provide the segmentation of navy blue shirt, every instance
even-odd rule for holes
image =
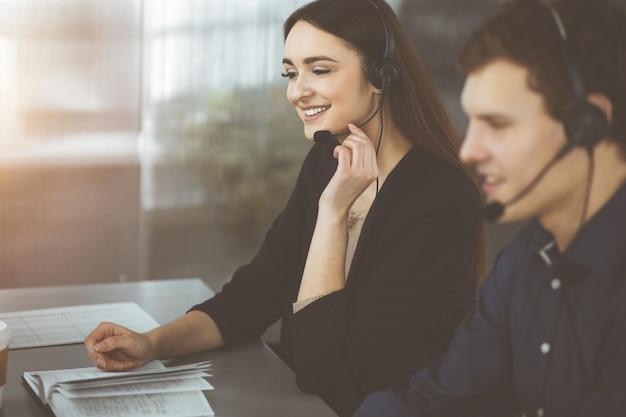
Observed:
[[[587,224],[561,255],[552,235],[534,219],[498,257],[494,269],[480,291],[478,303],[463,321],[447,353],[412,378],[408,388],[398,392],[382,391],[369,395],[357,411],[354,417],[395,416],[428,416],[499,417],[514,416],[521,410],[528,417],[597,417],[626,416],[626,184],[611,199]]]

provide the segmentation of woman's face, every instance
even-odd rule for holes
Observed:
[[[333,132],[345,131],[348,123],[358,124],[368,118],[375,110],[378,102],[379,92],[364,76],[361,57],[341,39],[317,28],[305,21],[297,21],[286,38],[283,64],[285,70],[284,74],[289,80],[286,94],[304,124],[304,134],[309,139],[313,139],[315,131],[326,130]]]

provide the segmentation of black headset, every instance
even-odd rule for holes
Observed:
[[[375,9],[382,23],[385,33],[385,49],[384,56],[375,60],[369,67],[368,74],[370,82],[377,88],[383,91],[397,80],[400,71],[394,57],[394,41],[393,28],[388,25],[378,6],[372,0],[368,0]]]
[[[593,159],[592,154],[594,146],[603,139],[609,128],[609,121],[603,111],[597,106],[592,104],[587,100],[584,85],[578,68],[575,64],[569,52],[567,34],[559,14],[553,6],[545,0],[541,0],[550,10],[558,28],[562,42],[564,55],[575,96],[575,109],[564,121],[565,132],[569,143],[569,148],[580,145],[588,150],[590,165],[583,211],[581,217],[581,223],[576,234],[577,236],[584,223],[586,215],[593,176]],[[576,329],[574,327],[574,346],[576,350],[577,360],[582,373],[583,384],[591,383],[582,355],[582,351]],[[567,293],[569,285],[563,287],[566,312],[571,324],[572,316],[572,307]]]
[[[540,3],[544,4],[551,12],[559,32],[562,41],[564,58],[568,68],[569,76],[574,91],[575,107],[572,113],[565,118],[564,123],[566,135],[571,146],[581,146],[590,150],[605,136],[609,128],[609,123],[607,118],[603,111],[597,106],[590,103],[586,97],[586,93],[580,72],[573,60],[570,53],[567,34],[559,14],[553,6],[545,0],[541,0]]]

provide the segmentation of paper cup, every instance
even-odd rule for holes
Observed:
[[[2,409],[3,392],[6,381],[7,368],[8,364],[8,347],[10,335],[10,330],[8,326],[4,321],[0,321],[0,409]]]

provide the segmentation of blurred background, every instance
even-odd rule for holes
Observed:
[[[282,23],[291,12],[309,0],[0,0],[0,288],[134,280],[200,277],[217,291],[237,267],[251,258],[272,221],[288,197],[310,143],[303,136],[301,123],[285,97],[286,81],[280,77],[283,44]],[[463,81],[455,71],[455,57],[464,38],[500,0],[391,0],[425,65],[444,98],[462,138],[466,122],[457,102]],[[488,265],[521,225],[488,226]]]

